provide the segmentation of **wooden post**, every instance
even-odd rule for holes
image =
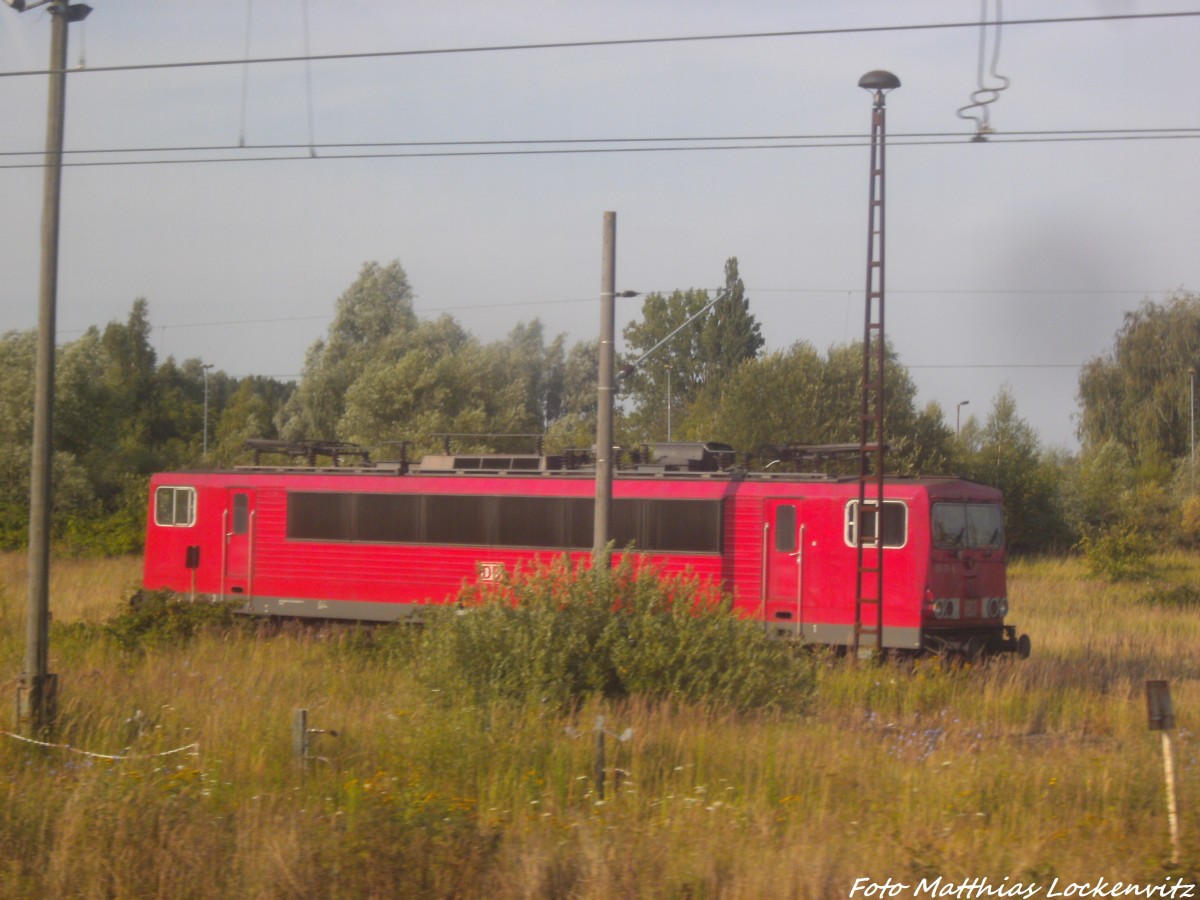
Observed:
[[[297,757],[302,773],[307,769],[309,756],[309,731],[307,725],[307,709],[295,709],[293,723],[293,753]]]
[[[604,718],[600,716],[596,718],[595,729],[595,745],[594,780],[596,792],[600,800],[604,800],[605,780],[605,743]]]
[[[1175,726],[1173,707],[1170,695],[1168,682],[1164,680],[1147,680],[1146,691],[1148,718],[1148,728],[1161,731],[1163,751],[1168,820],[1172,849],[1171,863],[1178,866],[1180,858],[1180,842],[1174,767],[1174,750],[1171,732]]]

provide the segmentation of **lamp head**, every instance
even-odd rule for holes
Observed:
[[[50,12],[55,15],[64,14],[67,22],[72,23],[78,22],[84,20],[92,11],[92,7],[81,3],[79,4],[65,4],[61,6],[55,6],[51,7]]]
[[[873,70],[862,76],[858,83],[859,87],[872,91],[888,91],[893,90],[901,86],[900,80],[893,73],[883,70]]]
[[[46,5],[51,7],[47,10],[51,15],[63,15],[67,22],[78,22],[86,18],[92,10],[90,6],[83,4],[70,4],[65,0],[36,0],[31,4],[26,0],[3,0],[7,5],[19,12]]]
[[[900,80],[893,73],[883,70],[873,70],[861,77],[858,83],[859,87],[869,90],[873,96],[874,107],[878,115],[882,115],[882,111],[884,107],[886,94],[900,86]]]

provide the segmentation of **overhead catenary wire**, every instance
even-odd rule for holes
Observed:
[[[710,42],[738,40],[753,40],[970,28],[1001,24],[997,22],[958,21],[874,26],[853,26],[756,32],[731,32],[714,34],[519,43],[455,47],[337,53],[310,55],[110,65],[88,68],[87,73],[97,73],[272,64],[465,54],[515,52]],[[1139,20],[1160,20],[1200,16],[1200,10],[1184,11],[1011,19],[1002,24],[1010,26],[1052,25]],[[51,75],[48,69],[0,71],[0,78]]]
[[[541,137],[529,138],[367,141],[323,142],[314,146],[319,149],[431,148],[563,146],[625,144],[631,145],[723,142],[730,145],[727,149],[737,149],[748,142],[814,141],[819,142],[863,141],[869,139],[866,135],[854,133],[782,134],[731,134],[571,137],[559,138]],[[162,153],[230,152],[236,150],[303,150],[315,145],[307,143],[269,142],[252,144],[205,144],[63,149],[66,156]],[[1167,127],[1012,130],[1004,133],[1006,138],[1043,137],[1067,138],[1072,137],[1100,138],[1115,137],[1200,137],[1200,127]],[[960,132],[899,132],[891,137],[900,140],[961,139]],[[41,156],[41,150],[0,150],[0,157]],[[859,146],[855,144],[831,143],[827,146]]]
[[[305,81],[307,106],[308,148],[310,157],[316,157],[312,73],[312,64],[309,27],[310,21],[308,0],[302,0],[304,54],[306,58],[305,63]]]
[[[989,84],[985,77],[985,61],[989,29],[987,25],[988,0],[981,0],[980,29],[977,69],[977,88],[970,96],[971,103],[957,110],[958,117],[976,122],[975,142],[986,140],[994,132],[989,121],[989,108],[1011,84],[1011,80],[997,71],[1000,53],[1003,15],[1002,0],[996,0],[996,17],[997,23],[994,27],[993,49],[990,70],[993,83]],[[978,109],[977,115],[968,111]]]
[[[243,65],[238,147],[243,148],[246,144],[245,138],[248,107],[248,95],[250,66],[248,61],[250,56],[252,27],[253,0],[247,0],[247,5],[244,46],[244,56],[247,61]]]
[[[1000,289],[947,288],[941,289],[889,289],[889,293],[897,295],[994,296],[1039,296],[1043,297],[1148,296],[1171,293],[1170,289],[1062,289],[1056,288]],[[424,307],[414,310],[419,314],[574,304],[595,303],[596,297],[583,297],[511,301],[503,302],[450,304]],[[160,330],[296,323],[311,321],[330,321],[335,317],[333,313],[324,314],[280,316],[161,324],[153,327]],[[853,289],[841,288],[746,287],[746,294],[783,293],[827,295],[854,293]],[[88,328],[59,328],[58,335],[83,334]],[[655,289],[641,293],[669,295],[675,289]]]
[[[381,159],[415,159],[586,155],[789,150],[859,148],[867,145],[865,139],[845,142],[705,144],[636,144],[632,146],[601,146],[517,147],[478,149],[478,142],[473,142],[477,149],[409,150],[395,152],[323,153],[308,152],[288,154],[168,158],[65,161],[62,166],[74,168],[99,168],[242,163],[291,162],[316,159],[330,161]],[[1031,144],[1130,141],[1193,140],[1200,138],[1200,129],[1172,129],[1167,131],[1149,130],[1128,130],[1106,133],[1084,132],[1065,132],[1057,136],[1050,132],[1041,132],[1042,136],[1017,137],[991,136],[989,144]],[[954,134],[953,139],[919,140],[889,139],[889,147],[961,146],[962,134]],[[37,169],[44,168],[45,162],[0,163],[0,170]],[[318,150],[328,145],[301,145],[289,145],[300,150]],[[351,144],[342,148],[385,146],[377,144]],[[34,156],[32,152],[9,152],[0,155]],[[84,151],[74,153],[105,153],[113,151]],[[152,148],[127,152],[153,152]],[[436,143],[428,146],[453,146]],[[630,144],[639,139],[627,139]]]

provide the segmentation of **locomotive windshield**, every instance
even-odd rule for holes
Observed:
[[[936,547],[944,549],[998,549],[1004,545],[1002,508],[994,504],[937,503],[933,506],[932,515],[933,540]]]

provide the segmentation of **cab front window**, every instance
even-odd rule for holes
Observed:
[[[994,504],[972,503],[936,503],[932,512],[932,533],[934,545],[942,549],[1000,549],[1004,544],[1003,515],[1001,507]]]

